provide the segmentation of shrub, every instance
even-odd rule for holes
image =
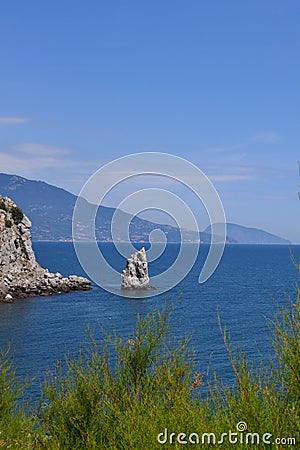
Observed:
[[[24,216],[23,212],[22,211],[19,207],[15,206],[13,206],[10,211],[13,219],[16,224],[20,223],[22,220]]]
[[[0,362],[0,448],[29,448],[49,450],[65,449],[152,450],[159,448],[182,448],[177,439],[179,433],[197,433],[202,438],[204,433],[213,433],[219,440],[223,433],[236,433],[238,423],[246,423],[246,432],[262,437],[265,433],[271,433],[271,443],[277,438],[298,438],[300,421],[299,412],[299,374],[300,294],[298,291],[297,301],[282,310],[272,324],[275,354],[267,363],[263,360],[260,366],[255,367],[247,361],[245,354],[232,351],[227,333],[220,327],[236,379],[235,386],[226,386],[215,376],[206,395],[197,389],[203,385],[201,373],[195,373],[192,354],[188,347],[188,340],[174,341],[171,336],[169,325],[171,310],[167,307],[155,311],[144,318],[139,318],[133,335],[123,339],[115,335],[105,335],[101,346],[90,333],[90,346],[85,350],[81,350],[77,358],[67,360],[66,371],[62,370],[61,363],[57,363],[55,374],[46,379],[38,411],[34,413],[27,410],[19,399],[20,408],[16,407],[20,392],[13,369],[6,354]],[[168,429],[168,440],[166,445],[159,444],[156,437]],[[247,446],[239,434],[234,448],[244,450]],[[227,434],[220,449],[233,450]],[[296,448],[296,444],[282,446],[278,443],[274,448]],[[261,441],[255,448],[270,448]],[[203,448],[212,448],[206,439]],[[171,445],[170,434],[174,432],[175,436]],[[184,448],[197,448],[187,443]]]
[[[201,395],[202,373],[195,373],[192,355],[188,348],[188,340],[184,339],[180,342],[171,341],[169,326],[170,310],[156,311],[143,319],[139,318],[134,336],[126,341],[116,336],[106,336],[104,345],[99,349],[94,339],[89,353],[81,353],[78,359],[69,360],[67,373],[64,377],[58,373],[46,383],[44,392],[48,406],[43,409],[40,418],[44,430],[49,432],[52,437],[53,448],[94,449],[98,448],[128,450],[147,448],[148,450],[160,448],[156,437],[167,428],[170,432],[198,433],[201,439],[202,433],[213,432],[219,440],[222,433],[235,432],[238,423],[245,420],[249,433],[259,433],[260,437],[269,432],[275,437],[296,437],[299,420],[299,344],[294,337],[299,335],[299,293],[296,304],[288,307],[288,312],[281,312],[273,328],[276,350],[274,357],[257,368],[248,362],[246,356],[241,352],[234,353],[231,349],[227,333],[220,327],[236,379],[236,384],[231,387],[224,385],[216,376],[213,384],[209,385],[207,396]],[[182,448],[174,437],[173,444],[165,448]],[[232,449],[232,444],[225,439],[222,449]],[[237,443],[234,447],[241,450],[245,448],[243,443]],[[191,444],[186,448],[195,448]]]
[[[6,211],[7,211],[7,208],[4,201],[2,199],[0,202],[0,209]]]
[[[5,220],[5,225],[7,228],[11,228],[12,226],[12,221],[8,219]]]
[[[25,384],[22,384],[16,375],[11,357],[9,355],[8,350],[4,351],[0,351],[0,448],[12,448],[17,449],[34,448],[32,440],[33,436],[32,429],[32,418],[26,414],[24,406],[21,404],[20,399],[23,394],[25,388]]]
[[[149,449],[157,444],[156,438],[164,419],[168,420],[172,414],[176,420],[178,408],[182,414],[188,404],[192,379],[192,361],[187,347],[188,341],[185,339],[175,345],[169,335],[169,326],[170,310],[166,307],[162,312],[156,311],[142,319],[138,318],[136,329],[133,337],[124,340],[117,336],[106,335],[105,343],[99,348],[94,338],[91,335],[91,346],[86,354],[81,353],[78,358],[67,361],[67,375],[61,378],[57,372],[56,377],[48,379],[44,391],[47,406],[40,412],[44,430],[48,430],[52,438],[53,448],[59,447],[77,449],[89,448],[122,449]],[[149,436],[150,443],[145,442],[145,436]]]

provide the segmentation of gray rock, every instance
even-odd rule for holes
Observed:
[[[141,250],[131,255],[131,257],[127,260],[126,269],[123,270],[121,275],[122,279],[121,289],[151,289],[149,282],[148,266],[145,248],[143,247]]]
[[[6,294],[4,298],[4,302],[8,303],[12,303],[13,302],[13,298],[12,295],[8,294]]]
[[[48,271],[45,271],[44,276],[46,278],[55,278],[56,276],[55,274]]]
[[[12,208],[16,206],[12,200],[7,197],[0,196],[0,300],[9,302],[16,298],[22,298],[33,295],[48,295],[76,290],[87,290],[91,288],[89,280],[82,277],[72,276],[65,278],[59,273],[52,273],[47,269],[42,268],[37,262],[32,247],[32,240],[30,230],[31,222],[24,214],[21,220],[18,218],[16,223],[13,217]]]
[[[21,222],[25,227],[29,229],[29,227],[30,229],[32,225],[31,222],[27,217],[27,216],[24,215],[24,216]]]

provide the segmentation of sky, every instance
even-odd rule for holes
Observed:
[[[0,172],[20,175],[30,179],[43,180],[77,194],[91,175],[103,165],[123,156],[141,152],[164,152],[186,159],[201,169],[213,183],[223,203],[227,220],[242,225],[260,228],[299,243],[299,176],[297,162],[300,157],[300,5],[299,0],[254,0],[247,2],[236,0],[202,0],[102,1],[54,0],[50,2],[10,0],[1,4],[0,20]],[[117,206],[120,197],[120,192],[108,199],[111,206]],[[190,202],[197,209],[197,201]]]

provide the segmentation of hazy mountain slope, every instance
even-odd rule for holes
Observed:
[[[65,190],[41,181],[29,180],[16,175],[0,174],[0,194],[12,198],[14,202],[20,206],[32,222],[31,232],[34,240],[72,240],[72,216],[77,197],[73,194]],[[290,242],[261,230],[228,223],[227,228],[227,243],[286,244]],[[160,225],[137,217],[132,220],[130,227],[130,236],[133,241],[147,242],[151,231],[160,228],[168,237],[168,242],[180,242],[180,232],[178,228],[167,225]],[[101,206],[98,210],[96,218],[96,236],[99,241],[111,241],[110,225],[115,209],[109,207]],[[210,243],[210,226],[201,233],[201,242]],[[121,226],[128,222],[128,214],[121,212]],[[195,232],[189,232],[189,238],[191,242],[195,242],[199,235]],[[88,211],[94,211],[97,207],[84,201]],[[84,235],[84,223],[82,223],[82,235]]]
[[[0,194],[9,197],[22,208],[24,212],[30,219],[32,223],[32,231],[33,240],[72,240],[72,216],[77,197],[66,190],[53,186],[41,181],[29,180],[19,176],[14,175],[0,174]],[[111,240],[110,225],[115,209],[109,207],[101,206],[98,210],[96,220],[96,235],[97,239],[107,241]],[[157,224],[137,218],[133,218],[130,228],[130,235],[133,240],[138,241],[140,240],[147,241],[151,231],[158,228]],[[167,234],[170,242],[178,242],[180,239],[180,233],[177,228],[167,225],[158,226]],[[95,205],[91,205],[86,202],[86,207],[90,210],[95,211]],[[191,232],[191,240],[196,240],[198,234]],[[127,214],[122,213],[123,220],[125,223],[128,219]]]
[[[272,234],[260,229],[247,227],[231,223],[227,223],[227,236],[228,240],[234,243],[245,244],[288,244],[291,242],[287,240]],[[205,229],[205,233],[210,233],[210,226]]]

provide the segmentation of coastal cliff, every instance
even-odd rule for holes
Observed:
[[[15,298],[22,298],[35,295],[50,295],[56,293],[64,293],[76,290],[86,290],[90,289],[90,282],[88,279],[74,275],[68,277],[64,277],[59,273],[52,273],[47,269],[42,268],[36,260],[32,247],[32,240],[30,231],[31,223],[29,219],[23,213],[11,199],[0,195],[0,301],[11,301]]]

